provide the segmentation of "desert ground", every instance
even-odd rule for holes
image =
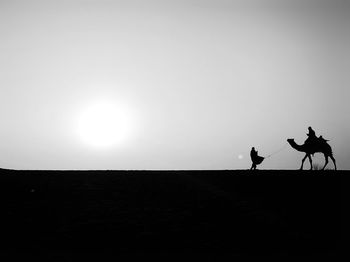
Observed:
[[[1,254],[9,256],[16,254],[56,254],[56,258],[68,254],[152,254],[181,254],[189,252],[200,254],[220,254],[264,256],[274,255],[287,256],[335,256],[340,253],[342,209],[345,202],[342,193],[342,180],[350,171],[238,170],[198,171],[26,171],[0,170],[0,199],[1,207],[0,224]]]

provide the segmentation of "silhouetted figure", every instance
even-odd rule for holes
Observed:
[[[312,128],[313,127],[308,127],[308,129],[309,133],[307,135],[310,137],[314,137],[312,138],[316,137],[316,133],[315,132]]]
[[[305,141],[305,143],[311,143],[315,142],[317,138],[316,135],[315,131],[310,127],[308,127],[308,131],[309,131],[307,134],[308,138]]]
[[[257,165],[261,164],[264,159],[265,158],[258,155],[258,150],[257,152],[253,146],[250,152],[250,156],[252,161],[252,165],[250,169],[251,170],[255,170],[257,166]]]
[[[318,137],[316,135],[315,131],[310,127],[308,127],[308,131],[310,132],[306,135],[309,137],[305,140],[305,144],[312,144],[316,145],[322,143],[327,143],[329,140],[324,139],[322,136],[322,135]]]

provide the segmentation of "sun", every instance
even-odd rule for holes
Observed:
[[[120,104],[109,101],[99,101],[94,103],[93,103],[83,109],[79,116],[78,123],[78,134],[82,142],[87,145],[97,149],[105,149],[120,145],[128,139],[131,129],[131,117],[126,108]]]

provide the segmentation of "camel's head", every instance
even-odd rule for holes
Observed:
[[[294,139],[292,138],[288,138],[290,139],[287,139],[288,144],[289,143],[294,142]]]

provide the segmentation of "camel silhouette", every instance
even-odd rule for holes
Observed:
[[[308,158],[310,163],[310,170],[313,170],[311,154],[312,155],[315,153],[323,153],[323,154],[325,158],[325,163],[322,169],[323,171],[328,164],[328,160],[329,156],[332,160],[335,168],[335,170],[337,170],[335,158],[334,159],[332,150],[331,146],[326,142],[328,141],[316,138],[313,142],[309,143],[304,143],[303,145],[299,145],[293,140],[295,139],[287,139],[287,141],[291,146],[293,148],[297,150],[297,151],[304,152],[306,153],[305,157],[302,159],[302,163],[300,169],[301,171],[303,168],[304,162],[306,158]]]

